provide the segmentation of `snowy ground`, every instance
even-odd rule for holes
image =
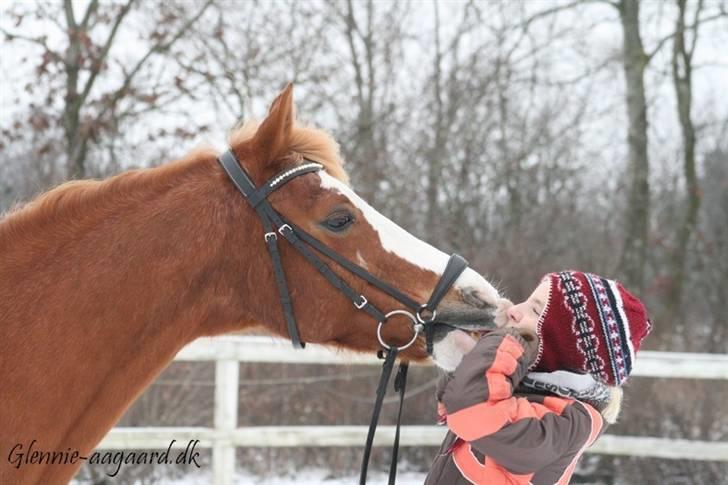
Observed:
[[[355,475],[334,478],[330,477],[329,471],[322,469],[304,469],[294,476],[272,477],[260,477],[243,472],[236,475],[234,483],[238,485],[317,485],[321,484],[330,485],[346,485],[358,483],[359,477]],[[212,481],[211,473],[199,474],[192,474],[180,479],[170,480],[166,485],[209,485]],[[421,485],[425,479],[425,473],[407,472],[398,472],[397,479],[397,485]],[[382,472],[374,472],[369,473],[367,483],[374,484],[382,484],[387,483],[387,475]]]

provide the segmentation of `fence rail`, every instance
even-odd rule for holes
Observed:
[[[235,447],[363,446],[367,430],[367,426],[283,426],[237,427],[239,362],[262,362],[273,363],[382,365],[375,356],[350,353],[310,344],[302,351],[293,350],[289,342],[269,337],[226,337],[210,339],[201,339],[184,348],[176,357],[176,361],[216,361],[214,427],[172,427],[114,428],[99,445],[98,449],[166,449],[172,440],[176,440],[174,447],[183,447],[191,440],[200,440],[199,447],[212,448],[214,484],[219,485],[232,484],[235,468]],[[614,455],[719,461],[728,462],[728,443],[645,437],[604,435],[586,452]],[[728,380],[728,355],[642,351],[631,375],[651,377]],[[436,426],[403,426],[402,431],[401,446],[438,446],[442,440],[446,430]],[[394,435],[394,426],[380,426],[375,437],[374,446],[389,446]]]

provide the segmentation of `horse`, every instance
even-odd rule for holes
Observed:
[[[157,167],[131,170],[103,180],[69,181],[6,213],[0,223],[0,483],[67,483],[83,463],[53,463],[52,452],[88,455],[134,401],[185,345],[200,337],[252,331],[287,337],[271,263],[267,260],[264,229],[250,205],[242,199],[218,162],[216,150],[200,147],[178,160]],[[296,122],[291,84],[277,96],[262,122],[245,124],[231,132],[229,147],[256,185],[309,159],[323,165],[323,170],[297,177],[269,196],[276,210],[332,249],[415,300],[425,302],[449,260],[445,254],[411,235],[371,207],[351,190],[336,141],[325,131]],[[302,340],[360,352],[376,352],[380,347],[376,323],[337,291],[296,251],[282,244],[280,251]],[[461,341],[469,330],[492,328],[499,291],[470,267],[459,276],[439,305],[433,357],[443,368],[453,368],[463,355]],[[331,262],[331,269],[350,287],[384,310],[398,307],[395,299]],[[398,318],[383,329],[387,341],[399,346],[413,337],[410,322]],[[429,358],[421,337],[401,354],[400,359],[417,361]],[[31,446],[41,453],[32,464],[26,454]]]

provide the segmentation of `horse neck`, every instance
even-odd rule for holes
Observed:
[[[2,398],[4,410],[0,417],[0,443],[37,439],[43,448],[73,448],[89,452],[121,416],[126,408],[170,361],[181,347],[199,336],[226,332],[256,319],[244,310],[257,305],[244,299],[250,292],[243,286],[245,279],[231,269],[230,257],[235,265],[244,264],[245,232],[241,227],[252,216],[230,200],[233,190],[212,157],[129,173],[85,188],[88,194],[67,194],[78,201],[52,205],[52,214],[16,212],[0,224],[0,378],[4,390]],[[28,211],[51,211],[51,204],[30,203]],[[230,255],[231,245],[238,249]]]

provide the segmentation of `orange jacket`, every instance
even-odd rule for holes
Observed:
[[[482,337],[473,350],[467,354],[456,370],[441,383],[439,411],[446,420],[449,431],[426,479],[426,485],[487,484],[493,485],[508,484],[568,484],[579,458],[603,431],[605,424],[599,412],[586,403],[561,397],[535,394],[513,393],[535,358],[537,345],[525,341],[518,332],[511,328],[501,328]]]

